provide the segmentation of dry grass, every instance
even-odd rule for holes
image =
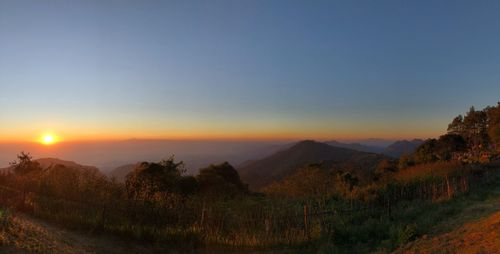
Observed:
[[[418,178],[431,177],[444,177],[453,173],[462,168],[462,165],[458,162],[435,162],[437,163],[432,163],[419,165],[407,168],[396,173],[394,177],[395,179],[403,182],[407,181],[411,181]]]
[[[403,248],[397,251],[397,253],[500,253],[500,212],[497,212],[492,215],[479,221],[466,224],[459,228],[447,233],[430,238],[424,236],[423,238],[411,243]]]
[[[456,202],[455,206],[460,212],[441,221],[428,231],[428,235],[425,235],[418,239],[397,250],[395,253],[500,253],[500,185],[498,181],[489,187],[487,186],[482,190],[477,191]]]
[[[153,253],[158,252],[152,247],[129,243],[108,237],[97,237],[73,231],[68,231],[27,216],[18,214],[10,216],[9,222],[0,229],[0,253],[60,253],[67,254],[102,253]]]
[[[59,234],[55,234],[39,224],[20,216],[12,216],[9,223],[3,229],[0,234],[0,240],[3,246],[9,246],[12,251],[22,251],[34,253],[91,253],[83,249],[79,249],[62,240],[62,236]]]

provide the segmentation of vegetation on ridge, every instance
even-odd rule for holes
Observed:
[[[261,192],[252,192],[229,163],[208,166],[195,176],[186,176],[184,165],[173,158],[154,163],[144,162],[137,165],[123,183],[110,180],[97,171],[58,165],[43,168],[26,153],[21,153],[12,167],[12,172],[3,172],[0,178],[0,204],[14,211],[21,211],[59,224],[68,228],[111,234],[127,239],[156,243],[160,246],[188,249],[205,246],[244,247],[271,249],[286,246],[300,252],[327,253],[346,253],[389,252],[397,249],[420,237],[430,233],[429,229],[438,222],[460,213],[462,204],[477,198],[486,197],[499,186],[498,137],[496,131],[499,125],[500,104],[481,111],[472,110],[464,117],[455,119],[450,125],[449,132],[437,139],[430,139],[418,147],[414,153],[396,160],[368,153],[356,152],[347,149],[324,147],[312,141],[302,142],[291,151],[304,147],[321,148],[310,151],[319,161],[312,161],[304,166],[305,160],[284,156],[283,152],[271,157],[289,163],[285,168],[293,169],[265,185]],[[338,158],[365,158],[376,162],[369,169],[360,164],[334,163],[322,160],[323,155]]]

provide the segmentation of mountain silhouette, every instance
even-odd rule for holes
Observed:
[[[405,154],[410,154],[414,152],[417,147],[423,143],[424,143],[424,141],[420,139],[414,139],[410,141],[406,140],[397,141],[390,145],[384,149],[383,154],[397,158]]]
[[[360,143],[344,143],[333,140],[331,141],[324,142],[327,144],[331,146],[345,148],[354,150],[358,151],[374,153],[381,153],[384,151],[384,147],[378,146],[365,145]]]
[[[141,163],[133,163],[131,164],[127,164],[116,168],[109,173],[108,176],[115,179],[116,181],[121,182],[125,182],[127,174],[128,174],[133,171],[135,167],[136,167]]]
[[[97,167],[85,165],[82,165],[72,161],[64,160],[56,158],[38,158],[40,159],[36,159],[32,160],[35,161],[39,163],[41,168],[46,169],[59,165],[69,168],[85,171],[100,172],[100,171]],[[0,169],[0,171],[10,171],[12,170],[14,166],[10,166],[5,168]]]
[[[340,165],[351,168],[358,168],[355,166],[362,166],[368,171],[374,167],[377,163],[386,156],[373,153],[362,152],[344,148],[336,147],[323,143],[310,140],[306,140],[298,143],[287,149],[278,152],[265,158],[244,164],[238,168],[242,179],[246,183],[253,189],[258,189],[284,177],[292,174],[298,169],[303,166],[314,163],[324,163],[332,167]]]

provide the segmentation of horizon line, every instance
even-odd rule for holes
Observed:
[[[58,141],[50,146],[56,146],[59,144],[84,143],[122,142],[135,141],[154,141],[187,142],[195,142],[199,141],[204,142],[218,142],[216,141],[225,142],[270,142],[274,141],[281,142],[297,142],[309,140],[320,142],[326,142],[333,141],[346,142],[367,141],[371,140],[390,141],[410,140],[419,139],[425,140],[435,137],[421,137],[416,136],[412,137],[371,137],[367,138],[361,137],[341,137],[319,138],[305,137],[297,138],[299,137],[282,138],[278,137],[274,138],[271,137],[267,138],[258,138],[254,137],[244,138],[225,138],[221,137],[205,138],[131,138],[115,139],[111,138],[105,139],[71,139]],[[0,144],[30,144],[43,145],[39,141],[29,140],[0,140]]]

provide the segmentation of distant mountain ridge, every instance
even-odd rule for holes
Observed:
[[[410,154],[414,152],[417,147],[424,143],[424,140],[418,139],[415,139],[411,140],[405,140],[397,141],[384,149],[383,153],[390,156],[397,158],[405,154]]]
[[[78,142],[62,142],[47,149],[39,144],[22,142],[18,143],[0,143],[0,167],[8,167],[10,162],[15,159],[17,154],[21,151],[29,152],[35,158],[64,158],[86,165],[92,165],[107,173],[123,165],[146,161],[152,162],[168,158],[174,154],[176,160],[185,162],[188,174],[196,174],[199,169],[213,163],[220,163],[227,161],[234,165],[238,165],[246,161],[264,157],[273,153],[282,146],[293,141],[279,140],[175,140],[152,139],[154,140],[132,139],[133,140],[113,141]]]
[[[424,140],[418,139],[411,140],[399,140],[387,146],[387,147],[366,145],[359,143],[346,143],[335,141],[328,141],[324,143],[332,146],[346,148],[358,151],[375,153],[382,154],[396,158],[398,158],[405,154],[409,154],[413,153],[416,148],[424,142]]]
[[[95,170],[99,171],[98,167],[86,165],[82,165],[72,161],[70,161],[54,158],[41,158],[39,159],[34,160],[39,163],[42,168],[47,168],[51,166],[60,165],[64,165],[62,166],[68,167],[85,170],[90,170],[95,171]]]
[[[284,177],[294,173],[299,168],[308,164],[315,163],[319,163],[323,162],[333,166],[338,164],[349,165],[355,165],[367,170],[371,169],[381,160],[386,157],[378,154],[358,151],[350,149],[332,146],[325,143],[309,140],[299,142],[287,149],[278,152],[265,158],[248,163],[238,168],[241,177],[244,182],[249,184],[252,189],[258,189],[267,185],[276,180],[280,180]]]
[[[323,142],[331,146],[339,147],[344,148],[350,149],[358,151],[376,153],[383,153],[383,152],[385,148],[381,146],[376,146],[366,145],[359,143],[345,143],[333,140],[331,141]]]
[[[100,171],[97,167],[85,165],[82,165],[72,161],[64,160],[56,158],[38,158],[40,159],[35,159],[32,161],[38,162],[40,165],[42,169],[47,169],[53,166],[60,165],[70,168],[74,168],[74,169],[91,171],[96,172],[100,172]],[[0,169],[0,171],[10,171],[12,170],[14,166],[10,166],[5,168]]]
[[[116,181],[121,182],[125,182],[126,178],[126,176],[136,168],[140,163],[139,162],[137,163],[127,164],[116,168],[109,173],[108,176],[115,179]]]

